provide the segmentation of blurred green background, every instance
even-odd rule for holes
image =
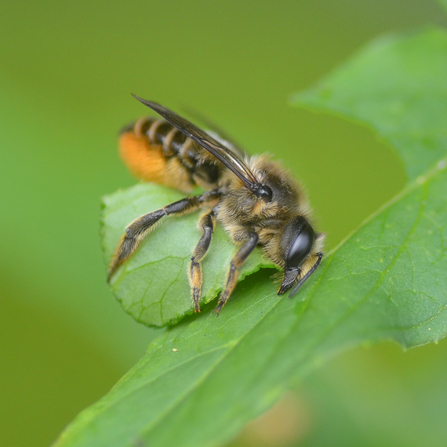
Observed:
[[[117,157],[116,135],[121,126],[146,113],[146,109],[130,96],[130,91],[175,109],[194,108],[217,123],[252,153],[271,152],[301,178],[307,187],[321,229],[328,233],[328,248],[332,248],[403,187],[406,178],[398,157],[367,129],[333,117],[292,108],[286,103],[290,94],[311,85],[377,35],[434,24],[446,26],[446,16],[434,0],[257,1],[229,2],[128,1],[25,2],[1,2],[0,52],[1,230],[0,287],[1,295],[0,446],[48,446],[79,411],[102,396],[134,364],[158,331],[138,325],[120,309],[105,284],[105,270],[99,243],[99,197],[135,183]],[[301,384],[293,399],[299,403],[292,425],[301,429],[286,438],[263,439],[264,445],[386,445],[401,446],[447,445],[447,342],[404,353],[396,346],[383,343],[368,349],[358,348],[328,363]],[[247,430],[233,445],[263,445]]]

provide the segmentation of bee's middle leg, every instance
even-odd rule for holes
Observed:
[[[230,268],[228,272],[226,284],[225,288],[222,293],[215,311],[218,315],[222,308],[228,300],[236,285],[239,274],[239,270],[250,254],[256,246],[259,240],[259,236],[255,233],[250,233],[249,239],[242,246],[238,251],[231,261]]]
[[[202,290],[203,278],[201,263],[208,251],[215,226],[215,216],[213,210],[211,210],[202,215],[199,222],[199,228],[201,228],[203,232],[202,236],[194,250],[191,260],[189,274],[189,279],[194,306],[194,312],[200,312],[200,302]]]

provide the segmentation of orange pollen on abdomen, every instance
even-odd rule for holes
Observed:
[[[161,145],[154,145],[150,144],[146,137],[138,137],[132,132],[124,132],[119,139],[119,149],[121,157],[132,174],[139,179],[162,184],[166,184],[165,180],[167,159],[163,155]]]
[[[135,177],[142,180],[159,184],[174,188],[186,193],[190,193],[196,185],[177,156],[168,157],[164,156],[162,145],[152,145],[146,136],[139,136],[132,132],[126,132],[121,135],[119,142],[120,155],[128,168]]]

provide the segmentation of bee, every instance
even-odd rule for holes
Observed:
[[[277,295],[281,295],[290,290],[291,298],[317,268],[323,257],[324,234],[314,232],[311,211],[303,190],[285,169],[278,163],[270,160],[268,156],[249,156],[232,144],[204,131],[172,111],[158,104],[133,95],[139,101],[159,114],[164,119],[142,118],[123,130],[120,139],[120,150],[122,158],[136,178],[165,185],[189,193],[198,186],[205,190],[202,194],[190,196],[138,217],[126,227],[124,234],[119,242],[108,271],[108,281],[137,248],[141,242],[161,219],[170,216],[179,216],[203,209],[198,225],[202,234],[192,254],[188,273],[194,310],[200,313],[200,306],[203,278],[201,265],[209,249],[216,222],[220,223],[236,245],[240,246],[230,263],[224,287],[215,310],[218,315],[235,288],[240,268],[257,245],[262,246],[268,258],[285,272]]]

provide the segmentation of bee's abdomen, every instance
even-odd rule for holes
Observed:
[[[122,131],[119,143],[121,156],[132,174],[142,180],[162,184],[189,193],[197,184],[207,189],[215,187],[220,177],[222,169],[215,158],[204,149],[169,123],[164,120],[149,118],[142,118]]]

